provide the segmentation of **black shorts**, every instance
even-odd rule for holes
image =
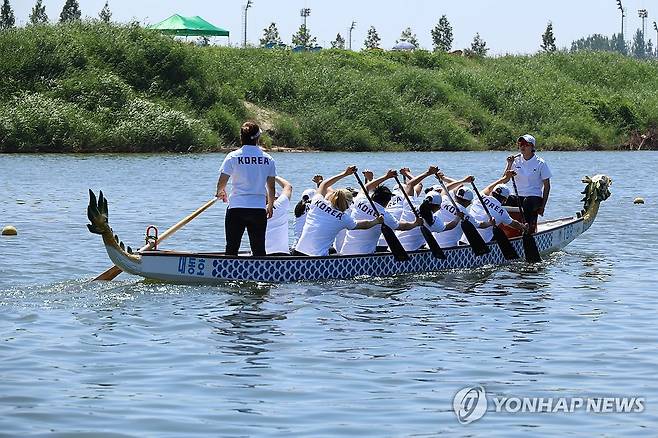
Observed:
[[[514,195],[510,195],[504,205],[519,207],[519,200],[523,209],[525,222],[530,225],[530,231],[532,232],[536,231],[536,226],[538,218],[538,211],[543,204],[543,198],[536,196],[518,197]]]

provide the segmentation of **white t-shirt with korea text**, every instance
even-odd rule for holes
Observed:
[[[343,255],[370,254],[375,253],[381,231],[381,226],[377,225],[369,229],[363,230],[348,230],[340,252]],[[351,216],[356,221],[367,220],[371,220],[375,218],[375,212],[370,203],[364,195],[360,195],[355,198]],[[383,215],[385,224],[394,230],[398,227],[398,221],[382,206],[375,202],[376,211]]]
[[[272,217],[268,219],[265,240],[266,254],[289,253],[289,234],[288,213],[290,206],[290,200],[285,194],[281,194],[275,201],[273,207],[273,213]]]
[[[266,186],[267,178],[276,176],[275,161],[270,155],[262,151],[259,146],[249,145],[243,145],[240,149],[231,152],[225,157],[219,172],[231,176],[230,181],[232,185],[229,200],[228,208],[266,208],[267,202],[267,191]]]
[[[512,170],[516,172],[515,180],[519,195],[523,197],[530,196],[534,196],[543,197],[543,181],[552,177],[552,174],[549,167],[543,159],[535,155],[527,161],[521,155],[516,157],[512,165]]]
[[[502,206],[498,200],[491,196],[483,196],[483,200],[488,209],[489,212],[494,219],[497,225],[502,224],[508,225],[512,223],[512,219],[507,211]],[[477,221],[481,222],[485,222],[490,219],[479,200],[473,202],[468,209],[469,214]],[[493,227],[488,227],[486,228],[478,228],[477,230],[485,242],[490,242],[493,238]],[[462,236],[460,241],[467,242],[466,236]]]
[[[405,201],[401,192],[399,188],[397,188],[392,191],[393,196],[386,207],[386,211],[392,215],[395,220],[400,221]],[[387,246],[387,242],[383,236],[381,236],[378,243],[378,246]]]
[[[413,229],[404,231],[397,231],[396,234],[404,249],[408,251],[415,251],[422,247],[426,242],[420,227],[414,227]],[[427,221],[424,221],[424,226],[433,232],[440,232],[445,228],[444,224],[439,215],[440,211],[439,209],[433,216],[434,221],[432,225],[428,224]],[[416,218],[415,214],[408,204],[405,204],[401,217],[401,221],[408,222],[414,222]],[[411,198],[417,211],[425,196],[422,196]]]
[[[444,196],[439,214],[445,224],[449,223],[455,220],[456,216],[455,212],[460,211],[465,214],[465,219],[468,220],[477,227],[478,222],[473,217],[468,214],[468,208],[464,207],[457,203],[458,210],[455,207],[446,196]],[[450,230],[443,231],[439,233],[435,233],[434,236],[441,247],[448,247],[457,246],[463,233],[460,223]],[[454,198],[454,191],[452,195]]]
[[[304,254],[311,256],[325,256],[329,254],[329,249],[333,243],[339,231],[343,229],[353,229],[357,226],[356,222],[349,214],[349,212],[342,212],[334,207],[321,195],[317,193],[312,199],[303,230],[295,249]]]

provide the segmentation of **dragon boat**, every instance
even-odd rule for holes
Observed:
[[[515,261],[506,259],[496,243],[490,241],[490,253],[477,257],[470,246],[443,247],[445,258],[435,258],[428,248],[409,252],[409,260],[399,262],[390,251],[367,255],[345,256],[335,255],[319,257],[277,256],[258,257],[244,256],[230,256],[215,252],[185,252],[169,250],[146,250],[134,252],[123,244],[114,233],[108,222],[107,200],[101,192],[97,198],[90,189],[90,203],[88,207],[89,231],[101,235],[110,259],[121,270],[147,279],[171,283],[192,284],[221,284],[227,281],[239,280],[272,283],[314,280],[347,279],[363,276],[384,277],[406,274],[436,272],[454,269],[475,268],[487,265],[505,265]],[[583,178],[585,186],[582,210],[573,216],[540,222],[534,237],[541,256],[546,255],[563,248],[587,230],[593,223],[597,215],[600,203],[610,196],[611,179],[604,175]],[[524,249],[521,236],[510,238],[510,241],[523,261]]]

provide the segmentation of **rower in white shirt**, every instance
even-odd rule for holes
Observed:
[[[395,170],[391,169],[381,177],[368,182],[365,186],[369,192],[372,190],[371,198],[375,206],[376,210],[371,205],[364,193],[360,192],[355,199],[355,203],[352,209],[352,217],[355,221],[372,219],[379,215],[384,216],[384,224],[393,230],[410,230],[422,224],[422,219],[419,218],[412,222],[398,221],[384,206],[388,205],[393,195],[390,189],[382,184],[388,179],[392,178],[398,174]],[[370,254],[374,253],[377,249],[377,244],[381,231],[381,227],[374,227],[367,230],[348,230],[340,253],[343,255]]]
[[[442,197],[440,193],[436,191],[431,190],[427,193],[414,199],[424,198],[417,208],[423,225],[433,233],[439,233],[445,230],[453,230],[460,222],[460,217],[455,217],[451,222],[445,222],[440,211],[442,202]],[[417,227],[408,232],[399,234],[399,240],[403,247],[408,251],[412,251],[420,249],[426,242],[425,238],[422,233],[420,227]],[[407,212],[412,210],[407,204],[404,215],[408,216]]]
[[[353,174],[357,171],[356,166],[348,166],[345,171],[322,182],[318,188],[317,194],[311,199],[311,204],[303,231],[294,251],[294,255],[319,256],[329,255],[329,251],[338,232],[342,229],[369,229],[383,222],[383,217],[378,215],[376,219],[356,222],[346,211],[352,202],[352,193],[346,189],[332,190],[331,186],[341,179]]]
[[[509,214],[503,206],[510,195],[510,190],[505,184],[514,175],[514,171],[507,171],[505,176],[487,186],[482,192],[482,200],[486,206],[494,221],[494,225],[483,228],[478,228],[479,233],[485,242],[490,242],[493,238],[493,226],[500,224],[504,224],[523,232],[528,227],[511,218]],[[468,207],[468,213],[478,221],[485,224],[489,219],[489,217],[481,202],[477,199]],[[462,241],[466,241],[465,237],[462,237]]]
[[[274,179],[281,189],[277,195],[273,205],[273,213],[272,217],[268,219],[265,239],[266,255],[290,255],[289,242],[289,230],[288,215],[293,189],[292,185],[286,180],[278,176]]]

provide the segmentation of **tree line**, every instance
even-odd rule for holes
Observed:
[[[613,34],[610,38],[597,33],[571,42],[570,51],[611,51],[644,59],[658,56],[654,49],[651,39],[646,39],[643,31],[638,28],[630,44],[625,41],[622,34]],[[453,29],[446,15],[443,15],[431,31],[432,50],[436,52],[449,52],[453,50]],[[316,37],[312,36],[309,28],[303,23],[291,39],[293,47],[308,50],[318,48]],[[283,42],[275,22],[263,30],[263,35],[259,42],[259,47],[288,47]],[[58,18],[60,23],[81,19],[81,12],[78,0],[66,0]],[[486,56],[489,50],[486,42],[477,32],[470,46],[463,51],[467,56],[480,57]],[[15,17],[9,0],[4,0],[0,9],[0,30],[15,27]],[[29,17],[29,23],[35,25],[48,23],[49,19],[42,0],[36,0]],[[540,47],[543,52],[556,52],[557,48],[552,22],[548,22]],[[381,50],[381,40],[375,27],[371,26],[362,45],[364,50]],[[417,36],[410,27],[406,27],[396,41],[396,45],[405,42],[416,48],[420,48]],[[98,15],[99,20],[107,23],[111,21],[112,14],[107,0]],[[346,49],[346,39],[338,32],[336,38],[330,42],[332,49]]]
[[[62,23],[71,21],[80,20],[82,15],[78,0],[65,0],[65,2],[59,16],[59,22]],[[35,25],[46,24],[50,21],[42,0],[37,0],[29,16],[29,24]],[[13,10],[10,4],[9,0],[4,0],[0,9],[0,29],[8,29],[15,26],[15,18]],[[106,0],[104,6],[98,14],[98,18],[102,21],[108,23],[111,21],[112,14],[110,10],[108,1]]]

